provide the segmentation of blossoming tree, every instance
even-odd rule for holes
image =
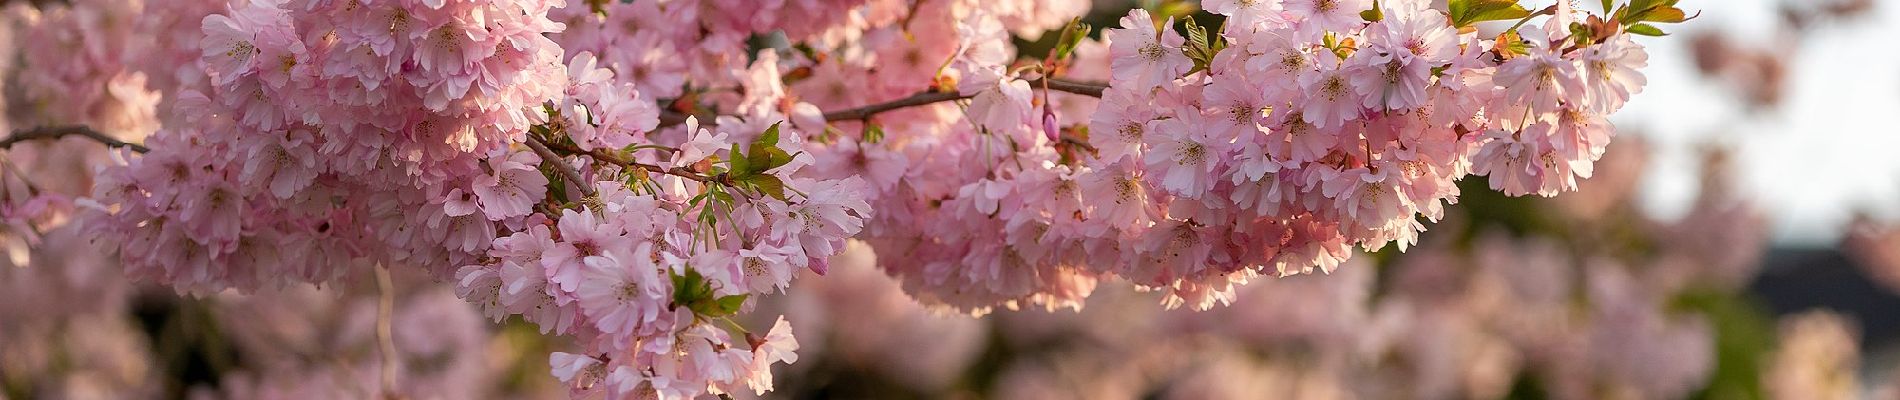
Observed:
[[[1204,309],[1233,301],[1236,286],[1257,278],[1334,270],[1357,248],[1407,247],[1458,198],[1457,180],[1476,174],[1507,195],[1557,195],[1589,176],[1615,132],[1605,118],[1642,90],[1647,56],[1633,35],[1662,36],[1656,25],[1689,19],[1673,0],[1603,1],[1596,15],[1560,3],[1537,10],[1510,0],[1207,0],[1200,18],[1182,19],[1183,3],[1134,10],[1100,33],[1080,21],[1088,1],[718,0],[639,1],[479,0],[194,0],[127,11],[122,0],[79,0],[68,6],[14,8],[23,55],[14,66],[24,123],[0,144],[14,150],[4,198],[9,234],[37,245],[39,229],[71,220],[111,249],[127,274],[193,294],[360,282],[399,269],[427,272],[496,320],[516,315],[582,347],[552,356],[553,374],[581,395],[688,397],[771,390],[771,365],[798,360],[789,323],[747,328],[733,319],[788,287],[800,269],[823,274],[849,238],[869,243],[884,271],[918,302],[977,315],[996,307],[1078,308],[1098,282],[1119,279],[1162,294],[1164,305]],[[93,169],[77,178],[45,183],[33,174],[76,159]],[[114,149],[33,147],[30,141],[77,137]],[[1021,50],[1011,37],[1038,37],[1046,53]]]

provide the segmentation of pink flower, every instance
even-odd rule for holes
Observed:
[[[1172,29],[1165,29],[1173,26],[1172,17],[1163,25],[1158,27],[1145,9],[1136,8],[1120,20],[1121,29],[1109,29],[1104,34],[1110,43],[1111,68],[1113,75],[1111,86],[1127,88],[1142,92],[1159,86],[1180,76],[1193,66],[1192,61],[1180,50],[1186,41]]]
[[[1262,145],[1263,149],[1280,160],[1295,163],[1304,163],[1318,160],[1326,156],[1339,141],[1339,129],[1321,129],[1312,124],[1298,109],[1282,114],[1278,123],[1269,129],[1265,141]]]
[[[1498,67],[1494,79],[1497,84],[1505,87],[1504,101],[1530,107],[1533,112],[1540,113],[1556,112],[1564,100],[1580,101],[1584,93],[1584,81],[1576,66],[1576,62],[1556,53],[1551,49],[1534,46],[1528,50],[1528,54],[1512,58]],[[1534,44],[1537,40],[1531,37],[1533,33],[1543,32],[1539,29],[1522,30]]]
[[[1638,69],[1647,66],[1648,56],[1643,47],[1631,40],[1629,35],[1617,35],[1603,42],[1585,48],[1579,51],[1588,99],[1585,103],[1592,112],[1598,114],[1609,114],[1619,110],[1629,97],[1642,91],[1648,80]]]
[[[551,352],[550,357],[550,365],[552,374],[558,379],[569,386],[571,394],[576,398],[581,398],[590,393],[598,393],[606,389],[606,385],[600,385],[608,377],[607,370],[607,365],[597,358],[583,355],[561,352]]]
[[[416,21],[415,27],[420,28],[425,23],[435,23],[435,26],[424,29],[413,29],[407,32],[414,46],[413,59],[421,69],[444,75],[471,75],[470,68],[479,60],[493,53],[497,43],[483,24],[483,14],[475,3],[457,2],[442,9],[421,13],[420,17],[432,19],[428,21]]]
[[[1534,160],[1539,151],[1534,141],[1521,138],[1518,133],[1502,130],[1491,130],[1486,133],[1487,140],[1480,151],[1472,157],[1473,166],[1472,174],[1483,176],[1488,176],[1490,187],[1510,196],[1520,196],[1536,192],[1542,185],[1542,172]]]
[[[968,112],[972,121],[992,132],[1013,137],[1028,131],[1027,126],[1032,117],[1031,88],[1027,82],[1007,77],[996,77],[991,85],[964,91],[968,93],[972,91],[976,92],[968,107]]]
[[[1126,157],[1134,157],[1138,160],[1152,121],[1157,118],[1156,109],[1144,95],[1145,91],[1138,91],[1120,87],[1111,87],[1104,91],[1103,101],[1091,118],[1090,127],[1090,143],[1099,150],[1099,159],[1106,163],[1114,163]]]
[[[1351,78],[1332,52],[1318,52],[1318,69],[1309,71],[1298,78],[1305,96],[1299,104],[1302,106],[1299,111],[1306,121],[1318,128],[1328,128],[1344,126],[1345,122],[1358,118],[1363,112],[1361,101],[1363,95],[1357,92],[1351,84]]]
[[[1410,201],[1397,187],[1398,179],[1393,176],[1392,171],[1395,167],[1388,164],[1375,163],[1374,169],[1364,167],[1345,170],[1323,184],[1323,191],[1326,196],[1335,199],[1337,205],[1351,221],[1366,229],[1380,229],[1399,219],[1410,220],[1413,213]]]
[[[1435,10],[1390,13],[1395,17],[1384,19],[1368,30],[1368,43],[1348,60],[1353,87],[1364,96],[1362,106],[1385,110],[1407,110],[1427,104],[1427,88],[1432,82],[1432,69],[1450,61],[1458,52],[1456,33],[1449,26],[1444,15]]]
[[[1244,28],[1264,23],[1270,25],[1284,24],[1281,15],[1280,2],[1271,0],[1208,0],[1203,3],[1203,8],[1214,13],[1229,16],[1228,24]]]
[[[286,199],[309,186],[322,171],[318,166],[318,154],[314,146],[309,145],[314,139],[309,129],[298,127],[286,131],[280,135],[265,134],[249,136],[242,146],[249,150],[238,179],[253,187],[260,187],[279,199]]]
[[[623,339],[643,334],[659,317],[660,312],[667,307],[671,283],[659,274],[660,268],[644,256],[624,256],[616,252],[608,252],[601,255],[586,257],[582,280],[575,291],[580,308],[601,332]],[[633,254],[643,254],[650,248],[651,244],[642,244],[635,248]]]
[[[202,23],[204,38],[200,43],[204,62],[220,86],[227,86],[239,78],[255,73],[261,64],[275,62],[275,60],[259,60],[260,46],[287,46],[291,43],[301,44],[293,35],[286,13],[271,3],[261,0],[255,0],[246,5],[234,7],[230,16],[216,14],[205,17]]]
[[[1263,95],[1276,104],[1286,102],[1297,98],[1301,89],[1299,78],[1319,66],[1309,45],[1292,37],[1290,31],[1262,29],[1254,31],[1248,40],[1244,49],[1253,56],[1246,60],[1247,73],[1252,79],[1265,84],[1269,89]]]
[[[214,253],[236,243],[248,208],[242,195],[231,187],[229,183],[215,177],[204,177],[191,183],[185,191],[187,195],[179,197],[179,221],[184,224],[192,240],[207,247]]]
[[[476,177],[472,183],[472,190],[481,203],[483,211],[488,219],[496,221],[526,215],[532,212],[533,205],[540,202],[546,196],[548,180],[536,167],[542,161],[534,154],[526,151],[513,153],[507,158],[491,159],[490,168],[494,171],[487,175]]]
[[[576,142],[584,149],[620,149],[633,144],[643,138],[643,134],[653,131],[659,124],[659,111],[653,100],[644,98],[630,85],[621,84],[600,87],[598,103],[589,105],[588,112],[594,126],[577,129]]]
[[[1289,15],[1299,26],[1300,37],[1316,40],[1326,32],[1345,33],[1355,30],[1364,24],[1364,20],[1360,17],[1359,12],[1371,9],[1371,0],[1286,0],[1283,6]]]
[[[1562,192],[1575,190],[1577,186],[1576,178],[1587,178],[1592,175],[1595,158],[1585,143],[1560,137],[1565,130],[1559,128],[1558,124],[1540,121],[1526,128],[1521,135],[1542,145],[1537,147],[1536,162],[1542,173],[1537,193],[1544,196],[1554,196]]]
[[[500,277],[498,265],[467,265],[459,269],[456,274],[456,291],[457,296],[477,306],[485,316],[496,322],[500,321],[509,315],[502,302],[503,283]]]
[[[583,279],[584,262],[587,257],[604,255],[609,250],[623,250],[631,248],[633,240],[621,234],[618,229],[599,219],[594,211],[563,210],[557,225],[561,240],[545,253],[541,262],[547,271],[547,280],[558,285],[560,291],[573,293]]]
[[[1206,115],[1204,128],[1210,131],[1209,137],[1218,139],[1223,142],[1239,140],[1250,141],[1256,136],[1264,133],[1262,122],[1266,120],[1265,109],[1271,104],[1263,97],[1264,89],[1251,80],[1233,73],[1234,76],[1221,75],[1216,77],[1203,94],[1205,98],[1203,109]]]
[[[1162,188],[1174,194],[1187,197],[1198,197],[1212,188],[1216,180],[1219,161],[1225,157],[1227,141],[1215,139],[1209,131],[1205,118],[1196,113],[1191,112],[1157,123],[1158,134],[1150,136],[1151,148],[1144,159],[1148,174],[1144,176]]]
[[[509,313],[522,315],[523,319],[537,325],[542,333],[566,334],[571,332],[580,318],[579,307],[565,291],[561,293],[570,297],[566,303],[558,301],[551,292],[554,288],[548,284],[547,274],[539,264],[532,261],[506,260],[500,267],[500,277],[503,283],[502,302]]]
[[[872,210],[861,194],[865,185],[861,179],[853,177],[835,181],[816,181],[799,178],[793,179],[787,183],[807,195],[802,200],[792,203],[772,201],[767,203],[772,219],[769,237],[789,241],[788,246],[802,251],[804,256],[818,261],[842,250],[844,240],[860,231]],[[814,272],[824,273],[821,264],[814,264]]]
[[[1093,211],[1090,218],[1102,221],[1091,234],[1099,236],[1106,230],[1112,229],[1127,233],[1147,227],[1152,221],[1155,210],[1139,175],[1135,174],[1135,168],[1124,161],[1104,165],[1085,175],[1081,181],[1084,198],[1092,199]]]
[[[799,344],[793,335],[791,326],[781,315],[763,339],[748,338],[752,343],[752,365],[750,369],[754,374],[746,380],[759,396],[772,390],[773,376],[770,369],[772,365],[782,361],[787,364],[795,364],[799,356],[795,353],[799,348]]]
[[[672,165],[676,167],[688,167],[717,153],[728,150],[731,142],[727,133],[710,131],[701,126],[696,117],[689,116],[685,123],[686,131],[690,135],[687,141],[679,146],[679,151],[674,154]]]

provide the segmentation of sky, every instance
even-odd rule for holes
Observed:
[[[1612,119],[1627,134],[1641,134],[1651,142],[1654,152],[1641,188],[1642,207],[1660,217],[1673,218],[1686,212],[1696,192],[1700,146],[1711,142],[1732,148],[1741,189],[1769,217],[1774,240],[1779,244],[1828,246],[1837,242],[1846,224],[1857,210],[1900,221],[1900,124],[1889,118],[1900,116],[1900,50],[1892,38],[1900,37],[1900,4],[1879,4],[1871,14],[1811,29],[1791,58],[1785,95],[1780,108],[1749,109],[1740,98],[1740,93],[1697,73],[1688,46],[1691,31],[1717,30],[1746,45],[1777,40],[1777,0],[1684,0],[1677,6],[1703,16],[1686,24],[1664,28],[1678,33],[1672,37],[1638,39],[1650,50],[1649,86]]]

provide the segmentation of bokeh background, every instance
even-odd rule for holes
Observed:
[[[1900,136],[1890,118],[1900,114],[1900,5],[1874,0],[1683,0],[1679,7],[1703,13],[1665,38],[1640,39],[1650,51],[1649,87],[1614,118],[1622,134],[1581,190],[1552,199],[1503,197],[1478,182],[1464,182],[1462,202],[1413,249],[1360,255],[1331,275],[1268,279],[1246,286],[1235,305],[1200,313],[1160,308],[1158,296],[1111,285],[1099,289],[1082,310],[1003,310],[976,318],[920,307],[872,265],[876,256],[855,243],[825,277],[805,276],[787,295],[766,299],[755,317],[787,314],[802,345],[797,362],[778,371],[778,398],[1205,399],[1209,398],[1628,399],[1777,399],[1900,398],[1900,174]],[[573,348],[516,319],[493,325],[442,284],[404,274],[331,287],[193,298],[127,280],[93,244],[68,229],[45,232],[44,248],[9,240],[0,271],[0,398],[362,398],[368,381],[432,398],[562,398],[567,390],[547,375],[547,353]],[[1105,27],[1130,7],[1167,5],[1098,0],[1090,21]],[[394,352],[382,351],[378,331],[389,332]],[[1047,42],[1021,37],[1025,54]]]

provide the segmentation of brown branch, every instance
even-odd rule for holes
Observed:
[[[823,113],[826,121],[866,120],[879,113],[897,109],[963,99],[971,97],[955,92],[945,92],[925,91],[907,97],[889,102],[874,104],[852,109]]]
[[[1042,84],[1046,84],[1048,89],[1058,91],[1099,98],[1103,96],[1103,93],[1108,86],[1102,83],[1070,81],[1057,78],[1053,78],[1045,80],[1032,81],[1032,86]]]
[[[380,377],[382,397],[386,399],[398,398],[396,384],[396,371],[398,356],[393,339],[393,326],[394,289],[390,273],[386,267],[379,263],[375,267],[375,278],[378,289],[377,314],[375,332],[380,358]]]
[[[9,149],[14,145],[21,142],[39,140],[59,139],[69,136],[77,136],[87,138],[113,148],[126,147],[140,153],[150,152],[149,148],[139,144],[122,141],[83,125],[66,125],[64,126],[45,126],[21,129],[13,131],[8,137],[0,140],[0,149]]]
[[[667,110],[662,110],[659,116],[660,123],[657,127],[662,128],[683,124],[689,116],[688,114]]]
[[[552,151],[537,138],[529,137],[526,143],[535,153],[553,165],[556,170],[568,180],[580,188],[581,192],[588,197],[595,197],[595,191],[590,183],[584,179],[580,174],[559,155]]]
[[[931,104],[939,102],[966,99],[972,97],[958,93],[927,90],[908,97],[889,102],[870,105],[852,109],[823,113],[826,121],[866,120],[879,113],[902,108]],[[1093,97],[1101,97],[1106,85],[1101,84],[1070,81],[1058,79],[1039,79],[1028,81],[1029,86]]]
[[[861,120],[866,120],[877,114],[898,109],[964,99],[971,97],[952,92],[943,92],[932,89],[923,91],[901,99],[850,109],[822,113],[827,122]],[[1099,83],[1071,81],[1059,79],[1028,80],[1032,87],[1100,98],[1108,85]],[[661,111],[659,129],[682,124],[689,115],[672,111]],[[711,120],[702,116],[700,122],[702,126],[714,126]]]
[[[639,168],[653,173],[677,176],[686,179],[701,182],[718,182],[715,178],[706,176],[684,168],[676,167],[670,169],[656,165],[637,162],[614,153],[599,149],[588,151],[566,144],[557,143],[544,147],[552,153],[563,153],[571,155],[587,156],[598,161],[627,168]],[[531,143],[539,143],[538,139],[531,138]]]

